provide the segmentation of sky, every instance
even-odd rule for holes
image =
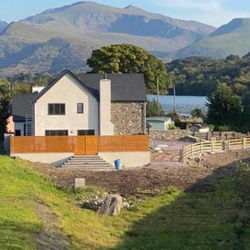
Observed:
[[[129,5],[133,5],[144,9],[151,12],[161,13],[161,14],[176,18],[187,20],[193,20],[212,25],[217,27],[230,21],[234,18],[241,17],[250,17],[250,0],[94,0],[96,2],[117,7],[125,7]],[[47,9],[59,7],[77,2],[79,0],[1,0],[0,16],[0,20],[9,22],[13,21],[17,21],[39,13]]]

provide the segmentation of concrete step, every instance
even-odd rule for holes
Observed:
[[[103,164],[98,164],[100,165],[94,164],[83,164],[85,163],[77,164],[68,163],[66,164],[61,165],[64,167],[64,166],[68,166],[83,167],[107,167],[111,166],[111,165],[107,163]]]
[[[84,171],[99,172],[105,172],[116,171],[116,169],[114,168],[110,169],[112,168],[101,168],[103,169],[99,168],[75,168],[72,167],[68,168],[63,168],[66,170],[71,170],[75,171],[73,170],[77,171],[81,170]]]
[[[106,161],[102,160],[97,160],[99,161],[95,160],[90,160],[92,161],[86,160],[68,160],[65,162],[70,163],[68,162],[72,163],[70,162],[75,163],[91,163],[96,164],[94,163],[99,164],[106,163]]]
[[[64,169],[77,170],[97,171],[112,171],[116,169],[110,164],[105,161],[99,156],[98,155],[94,156],[87,156],[83,155],[85,156],[74,156],[69,159],[64,163],[60,166]]]
[[[94,158],[92,159],[96,158],[100,158],[100,159],[102,158],[98,155],[76,155],[71,158],[75,158],[82,159],[80,158],[87,159],[91,159]]]
[[[99,169],[106,170],[115,170],[115,167],[111,166],[112,165],[106,166],[98,166],[100,167],[92,166],[85,166],[81,165],[81,166],[72,165],[68,165],[66,166],[62,166],[63,169],[75,169],[90,170],[94,169],[95,170],[101,170]]]
[[[102,162],[105,160],[99,159],[68,159],[68,161],[77,162]]]

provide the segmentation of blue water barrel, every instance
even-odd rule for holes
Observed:
[[[119,170],[120,168],[121,170],[122,164],[122,163],[120,159],[118,159],[114,161],[115,167],[115,168]]]

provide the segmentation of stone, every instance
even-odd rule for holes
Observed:
[[[111,120],[114,125],[114,131],[115,135],[130,135],[144,133],[146,129],[145,127],[145,123],[144,114],[146,112],[145,108],[145,104],[140,102],[139,103],[135,102],[112,102],[111,107]]]
[[[110,195],[106,197],[99,211],[100,213],[110,215],[115,216],[119,215],[121,210],[123,206],[123,199],[120,195],[116,194],[112,195]]]
[[[85,188],[86,184],[85,178],[75,178],[75,182],[74,187],[75,190],[79,188]]]
[[[150,133],[150,139],[155,140],[175,140],[182,139],[189,135],[190,135],[190,131],[186,130],[177,129],[175,130],[151,130]]]

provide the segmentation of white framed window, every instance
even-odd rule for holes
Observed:
[[[79,114],[83,114],[84,112],[84,104],[82,103],[77,103],[77,113]]]

